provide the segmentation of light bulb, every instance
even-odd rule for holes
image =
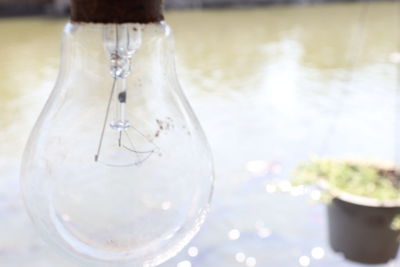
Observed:
[[[84,21],[72,21],[66,25],[63,37],[63,50],[60,75],[53,91],[33,130],[25,151],[21,173],[21,187],[27,209],[34,223],[45,238],[55,246],[84,262],[107,266],[155,266],[177,254],[197,233],[207,213],[213,189],[213,168],[211,156],[205,136],[178,84],[174,66],[173,43],[169,26],[163,21],[148,23],[137,23],[133,20],[125,23],[88,23]]]

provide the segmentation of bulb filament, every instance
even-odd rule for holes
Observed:
[[[104,29],[104,38],[105,46],[108,51],[110,58],[110,73],[113,78],[113,82],[107,105],[106,111],[98,145],[97,151],[94,158],[96,162],[100,162],[110,166],[127,167],[141,164],[151,157],[155,153],[159,151],[159,147],[149,138],[130,122],[126,117],[128,97],[127,88],[127,79],[131,73],[132,67],[132,57],[139,48],[141,44],[141,40],[140,31],[135,30],[133,35],[127,25],[119,25],[111,26],[107,25]],[[101,160],[100,155],[102,152],[104,142],[105,143],[107,127],[112,107],[112,102],[115,102],[115,117],[109,124],[110,128],[117,133],[116,147],[118,148],[118,155],[111,156],[109,160]],[[137,138],[139,138],[147,144],[147,146],[151,145],[152,149],[137,149],[132,138],[132,133]],[[111,161],[115,161],[119,156],[124,159],[116,163]],[[125,155],[127,151],[130,155]]]

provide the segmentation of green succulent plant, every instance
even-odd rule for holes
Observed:
[[[355,195],[370,198],[382,200],[393,200],[400,199],[400,173],[393,169],[386,169],[377,167],[369,164],[330,160],[322,159],[318,159],[299,165],[295,172],[294,184],[316,184],[320,182],[324,182],[328,184],[328,187]]]

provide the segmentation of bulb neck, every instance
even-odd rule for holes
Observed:
[[[71,0],[71,20],[74,22],[97,23],[154,23],[162,21],[164,19],[162,6],[164,0],[87,0]]]

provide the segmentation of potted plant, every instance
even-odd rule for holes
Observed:
[[[295,173],[294,184],[316,184],[323,188],[330,201],[327,206],[329,237],[330,245],[334,251],[343,253],[347,259],[358,262],[372,264],[384,263],[396,257],[399,246],[400,236],[400,172],[393,167],[362,162],[319,159],[315,159],[298,167]]]

